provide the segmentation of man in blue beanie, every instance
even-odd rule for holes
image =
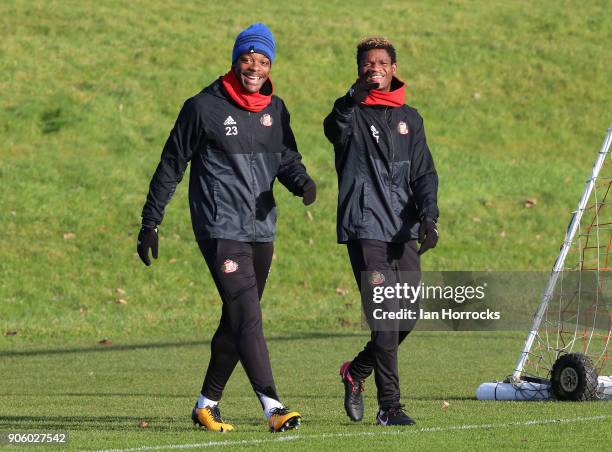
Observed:
[[[273,95],[273,86],[269,75],[275,55],[275,40],[265,24],[255,23],[239,34],[232,50],[232,67],[228,72],[185,103],[163,149],[161,160],[151,181],[148,196],[142,212],[142,225],[138,238],[137,251],[144,263],[150,266],[149,249],[155,259],[158,254],[157,226],[161,224],[165,209],[191,160],[189,199],[194,234],[222,300],[220,324],[211,341],[211,357],[198,400],[192,412],[193,423],[210,430],[221,432],[234,430],[234,426],[222,419],[218,404],[225,386],[238,362],[242,365],[262,406],[270,431],[277,432],[298,427],[301,420],[300,414],[285,407],[277,394],[263,331],[260,303],[272,260],[276,218],[273,184],[276,179],[308,206],[316,200],[316,186],[302,163],[290,125],[289,114],[282,100]]]
[[[271,32],[263,23],[255,23],[243,31],[237,36],[232,53],[232,61],[234,64],[240,56],[245,53],[259,53],[265,55],[270,61],[272,64],[275,57],[275,41]]]

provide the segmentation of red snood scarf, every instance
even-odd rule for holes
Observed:
[[[272,100],[273,86],[272,82],[270,78],[265,82],[260,92],[254,93],[249,93],[242,85],[232,68],[230,71],[222,77],[222,83],[224,88],[232,99],[243,109],[253,112],[259,112],[266,108]],[[262,94],[262,92],[269,82],[270,87],[264,91],[269,91],[269,94]]]
[[[394,76],[391,85],[391,90],[387,92],[376,89],[371,90],[366,98],[362,103],[363,105],[370,106],[381,106],[398,107],[405,104],[405,83]]]

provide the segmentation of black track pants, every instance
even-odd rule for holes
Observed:
[[[397,355],[398,347],[410,331],[372,331],[370,340],[365,347],[353,360],[349,370],[352,376],[357,379],[365,379],[374,371],[379,406],[384,409],[400,404],[400,393],[398,372]],[[347,245],[350,260],[357,284],[360,290],[370,290],[366,287],[362,287],[362,272],[386,271],[405,272],[420,272],[420,259],[417,251],[416,240],[403,243],[392,243],[373,240],[350,241]],[[398,275],[397,281],[401,280]]]
[[[278,400],[271,368],[268,351],[263,332],[260,302],[272,260],[273,250],[273,243],[251,243],[220,239],[199,241],[200,249],[212,275],[222,300],[222,313],[219,326],[211,342],[211,356],[201,393],[211,400],[220,400],[225,386],[237,363],[241,362],[254,390]]]

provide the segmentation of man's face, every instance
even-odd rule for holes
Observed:
[[[234,64],[234,70],[243,87],[250,93],[257,93],[268,79],[271,67],[271,63],[268,57],[259,53],[243,53],[236,61]]]
[[[391,85],[392,79],[395,74],[397,68],[397,64],[391,62],[391,59],[388,53],[385,49],[372,49],[362,54],[359,62],[358,73],[359,77],[366,77],[367,82],[372,83],[379,83],[378,90],[385,91],[389,91]]]

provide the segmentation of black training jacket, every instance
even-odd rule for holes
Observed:
[[[273,185],[276,178],[294,194],[301,195],[298,182],[307,175],[290,126],[289,114],[282,100],[274,95],[268,107],[259,112],[250,112],[236,105],[224,89],[219,79],[185,102],[164,147],[159,164],[151,181],[148,196],[142,213],[143,224],[156,225],[161,223],[165,209],[183,175],[189,161],[191,165],[189,188],[189,200],[193,229],[197,240],[217,238],[251,242],[269,242],[275,239],[276,208],[273,193]]]
[[[337,215],[337,237],[339,244],[358,239],[371,239],[389,242],[401,242],[417,239],[421,219],[426,216],[437,220],[439,213],[437,205],[438,179],[431,154],[427,145],[423,121],[417,110],[406,105],[399,107],[354,107],[348,95],[336,100],[333,110],[324,120],[324,134],[334,146],[339,189]]]

